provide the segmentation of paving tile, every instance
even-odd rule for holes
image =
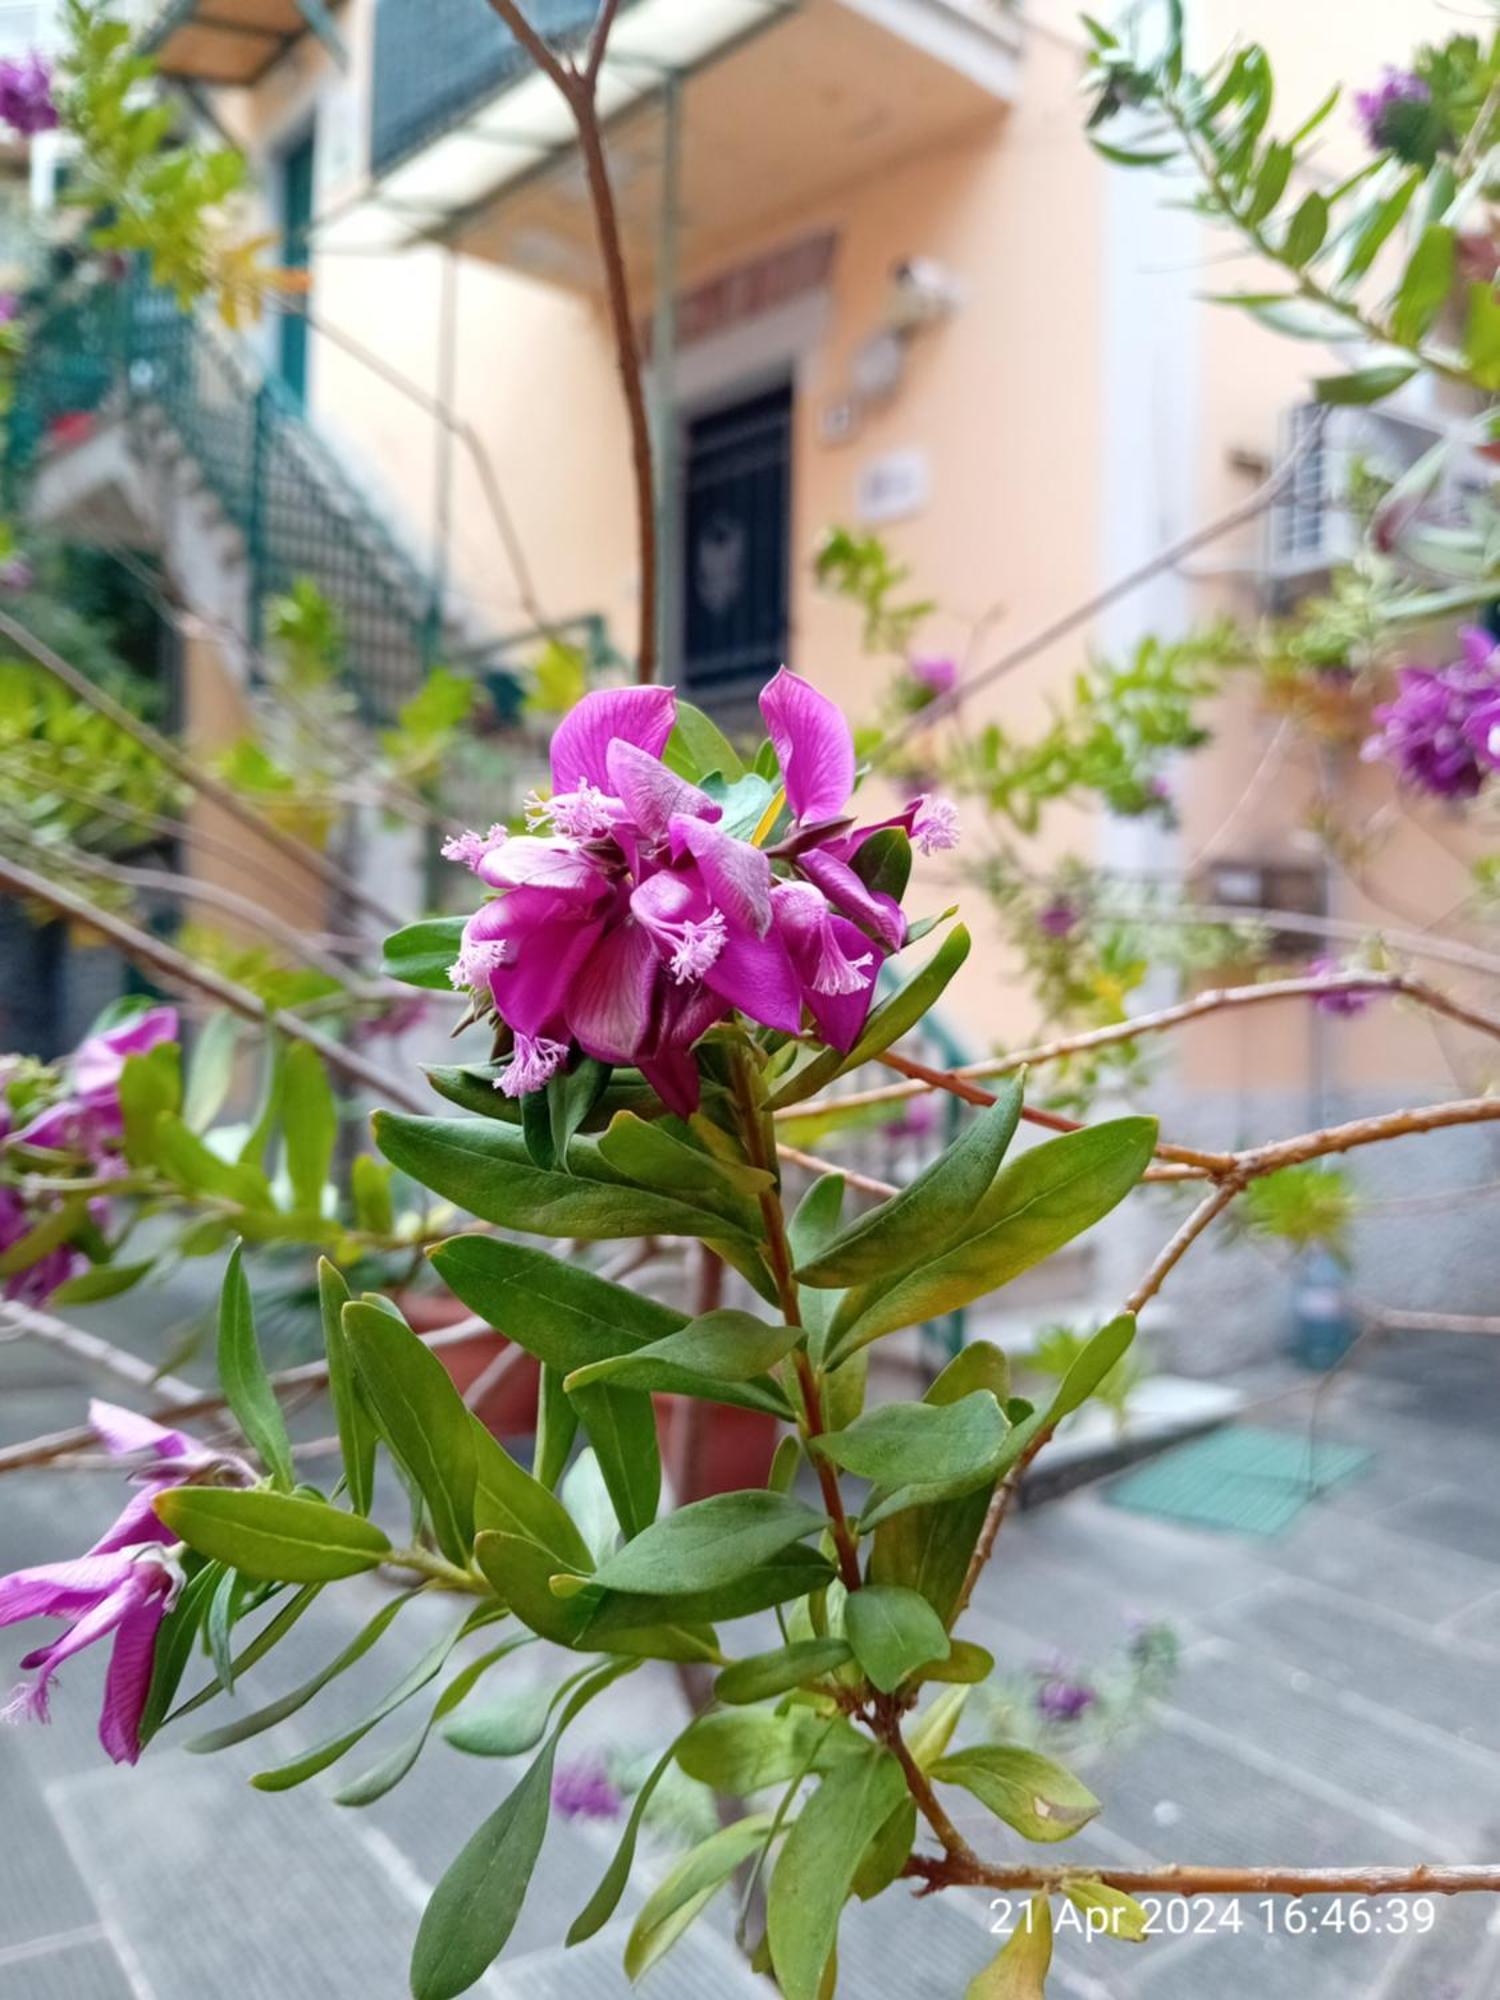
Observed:
[[[1445,1550],[1459,1550],[1482,1563],[1500,1580],[1500,1502],[1456,1486],[1443,1488],[1416,1497],[1391,1512],[1388,1525],[1403,1534]]]
[[[133,1988],[112,1946],[104,1939],[62,1943],[41,1955],[8,1962],[0,1956],[0,1995],[5,2000],[144,2000],[144,1996]]]
[[[1500,1709],[1494,1701],[1495,1661],[1487,1654],[1466,1648],[1448,1637],[1361,1608],[1314,1588],[1289,1583],[1210,1618],[1213,1628],[1255,1650],[1270,1653],[1332,1685],[1465,1741],[1500,1751]]]
[[[87,1884],[53,1822],[40,1788],[25,1762],[20,1731],[0,1728],[0,1939],[0,1951],[98,1924],[98,1911]],[[0,1972],[0,1993],[4,1993],[4,1975]]]
[[[1285,1538],[1267,1543],[1263,1558],[1272,1567],[1339,1591],[1348,1596],[1425,1621],[1445,1621],[1496,1596],[1500,1583],[1494,1564],[1462,1552],[1439,1537],[1426,1537],[1414,1523],[1425,1502],[1420,1498],[1399,1503],[1376,1520],[1350,1513],[1331,1516],[1315,1504]]]

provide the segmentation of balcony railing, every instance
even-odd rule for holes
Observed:
[[[371,172],[377,177],[460,122],[470,111],[531,70],[531,60],[485,0],[380,0],[376,16],[370,157]],[[541,34],[562,47],[585,36],[596,14],[596,0],[531,0],[527,11]]]

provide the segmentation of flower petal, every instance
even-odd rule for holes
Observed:
[[[145,1053],[159,1044],[177,1039],[178,1015],[175,1007],[163,1006],[145,1010],[114,1028],[86,1038],[77,1049],[71,1065],[73,1088],[86,1105],[113,1098],[126,1057]]]
[[[672,820],[671,831],[674,852],[692,854],[711,902],[722,912],[731,929],[747,931],[756,937],[764,937],[770,927],[772,874],[768,858],[758,849],[700,820],[679,815]]]
[[[607,761],[610,788],[625,805],[634,824],[652,845],[666,841],[672,817],[676,814],[707,821],[718,821],[723,809],[699,789],[634,744],[618,740],[609,746]]]
[[[853,789],[856,765],[853,737],[840,707],[805,680],[783,667],[760,694],[760,707],[780,763],[788,803],[797,821],[824,821],[839,817]]]
[[[756,1021],[781,1032],[794,1033],[801,1027],[802,987],[783,941],[773,933],[761,939],[730,927],[715,962],[703,975],[704,984]]]
[[[572,981],[567,995],[567,1019],[573,1034],[588,1055],[612,1063],[632,1063],[650,1036],[652,1025],[652,996],[659,963],[653,942],[644,927],[630,918],[604,935]]]
[[[88,1552],[90,1556],[104,1555],[153,1543],[169,1544],[178,1539],[155,1512],[154,1502],[157,1494],[182,1481],[178,1479],[154,1480],[132,1496],[114,1524]]]
[[[523,835],[514,837],[481,859],[475,871],[484,882],[495,888],[529,887],[554,891],[559,894],[585,901],[594,899],[607,888],[607,882],[596,861],[574,841]]]
[[[113,1592],[128,1572],[129,1563],[118,1554],[86,1556],[75,1560],[23,1569],[0,1578],[0,1627],[43,1616],[74,1617]]]
[[[569,988],[602,933],[601,921],[581,923],[549,916],[539,923],[519,927],[510,934],[516,946],[513,960],[490,974],[490,991],[501,1018],[519,1034],[535,1037],[556,1029],[563,1020]],[[520,890],[506,900],[506,907],[532,892]]]
[[[119,1622],[106,1678],[99,1727],[100,1742],[115,1763],[135,1764],[141,1753],[140,1730],[152,1679],[157,1638],[167,1606],[167,1593],[158,1587],[135,1602]]]
[[[858,923],[892,951],[899,950],[905,942],[907,924],[899,906],[890,896],[872,892],[850,866],[826,851],[812,850],[799,856],[797,864],[803,875],[820,889],[835,908]]]
[[[94,1397],[89,1404],[89,1424],[109,1452],[116,1457],[149,1453],[161,1458],[181,1459],[199,1451],[207,1459],[213,1456],[186,1433],[165,1428],[144,1415]]]
[[[584,783],[608,789],[608,746],[616,740],[636,745],[652,757],[659,757],[676,723],[676,697],[672,688],[653,686],[598,690],[585,696],[564,718],[551,744],[551,776],[555,792],[571,792]]]

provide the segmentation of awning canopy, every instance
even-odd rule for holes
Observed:
[[[664,140],[661,87],[667,74],[688,79],[681,98],[681,186],[688,194],[675,223],[681,270],[702,270],[759,227],[999,113],[1015,93],[1016,25],[1001,0],[626,0],[613,30],[601,83],[611,169],[632,278],[650,286],[660,242]],[[328,250],[381,251],[432,238],[549,282],[591,291],[599,281],[591,215],[566,103],[507,37],[474,32],[481,19],[495,19],[483,0],[382,0],[377,25],[371,184],[361,199],[315,225],[315,242]],[[551,0],[555,38],[565,42],[593,19],[593,0]],[[467,66],[452,62],[442,39],[458,23],[469,36]],[[426,69],[409,37],[419,17],[428,38]]]
[[[325,0],[170,0],[143,32],[142,47],[152,56],[160,73],[174,81],[209,86],[249,86],[261,79],[305,32],[316,32],[342,64],[344,49]]]

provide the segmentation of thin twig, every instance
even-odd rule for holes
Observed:
[[[1128,1299],[1126,1309],[1132,1313],[1139,1313],[1150,1299],[1155,1296],[1170,1273],[1196,1240],[1238,1195],[1243,1184],[1240,1180],[1230,1179],[1222,1182],[1204,1197],[1157,1256],[1146,1274]]]
[[[236,791],[78,671],[9,613],[0,609],[0,634],[72,693],[142,745],[194,791],[213,802],[302,869],[314,875],[384,926],[399,921],[387,906],[374,897],[319,850],[304,843],[258,811]]]
[[[364,1056],[310,1027],[294,1014],[266,1003],[249,989],[190,959],[159,938],[0,856],[0,888],[36,901],[113,940],[133,962],[176,989],[184,987],[208,995],[233,1012],[314,1048],[334,1073],[421,1116],[430,1108],[427,1100],[394,1076],[372,1064]]]
[[[990,1864],[961,1853],[943,1857],[911,1856],[902,1874],[923,1880],[930,1891],[961,1884],[1007,1890],[1064,1891],[1071,1882],[1096,1882],[1136,1895],[1260,1895],[1296,1898],[1316,1894],[1378,1897],[1400,1895],[1442,1895],[1500,1891],[1500,1864],[1304,1868],[1173,1865],[1145,1868]]]
[[[171,1374],[160,1372],[147,1361],[107,1341],[18,1301],[0,1301],[0,1326],[10,1338],[24,1337],[56,1350],[85,1367],[101,1370],[132,1389],[149,1391],[171,1405],[184,1406],[195,1402],[199,1392],[190,1382]]]

